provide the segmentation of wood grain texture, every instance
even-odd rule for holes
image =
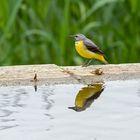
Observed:
[[[99,81],[103,81],[124,80],[135,79],[140,78],[140,64],[138,63],[136,64],[119,64],[115,65],[111,64],[107,65],[92,65],[87,67],[75,66],[58,66],[53,64],[39,65],[32,65],[12,66],[8,66],[0,67],[0,85],[6,86],[11,85],[31,85],[35,82],[40,85],[43,84],[47,85],[50,84],[78,84],[76,83],[90,84]],[[36,78],[34,81],[35,73],[36,74]]]

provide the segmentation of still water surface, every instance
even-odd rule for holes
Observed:
[[[0,140],[56,140],[86,140],[84,139],[93,140],[125,140],[123,139],[132,140],[140,140],[140,80],[132,80],[128,81],[115,81],[103,83],[92,83],[92,85],[84,85],[80,84],[72,85],[64,85],[38,86],[36,93],[32,86],[22,86],[0,87]]]

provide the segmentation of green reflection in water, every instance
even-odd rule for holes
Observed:
[[[80,111],[84,111],[86,108],[90,107],[90,106],[93,102],[93,101],[99,97],[103,91],[104,90],[104,86],[103,82],[96,82],[96,83],[89,85],[86,87],[81,88],[76,96],[75,101],[75,106],[73,107],[69,107],[67,108],[72,109],[78,112]]]

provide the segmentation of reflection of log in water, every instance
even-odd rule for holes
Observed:
[[[93,102],[94,100],[98,98],[104,89],[104,87],[103,83],[98,83],[100,82],[96,83],[95,83],[91,85],[86,86],[88,87],[83,87],[78,93],[75,99],[75,106],[73,107],[69,107],[69,109],[72,109],[78,112],[81,111],[85,110],[86,108],[90,107],[90,106]]]

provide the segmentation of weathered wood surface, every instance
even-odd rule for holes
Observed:
[[[1,86],[14,85],[31,85],[35,82],[38,84],[66,84],[82,83],[89,84],[99,81],[119,80],[123,80],[134,79],[140,78],[140,64],[119,64],[115,65],[111,64],[107,65],[94,65],[86,67],[76,66],[59,66],[52,64],[48,64],[44,65],[32,65],[12,66],[8,66],[0,67],[0,84]],[[34,77],[36,73],[38,78],[34,80]]]

